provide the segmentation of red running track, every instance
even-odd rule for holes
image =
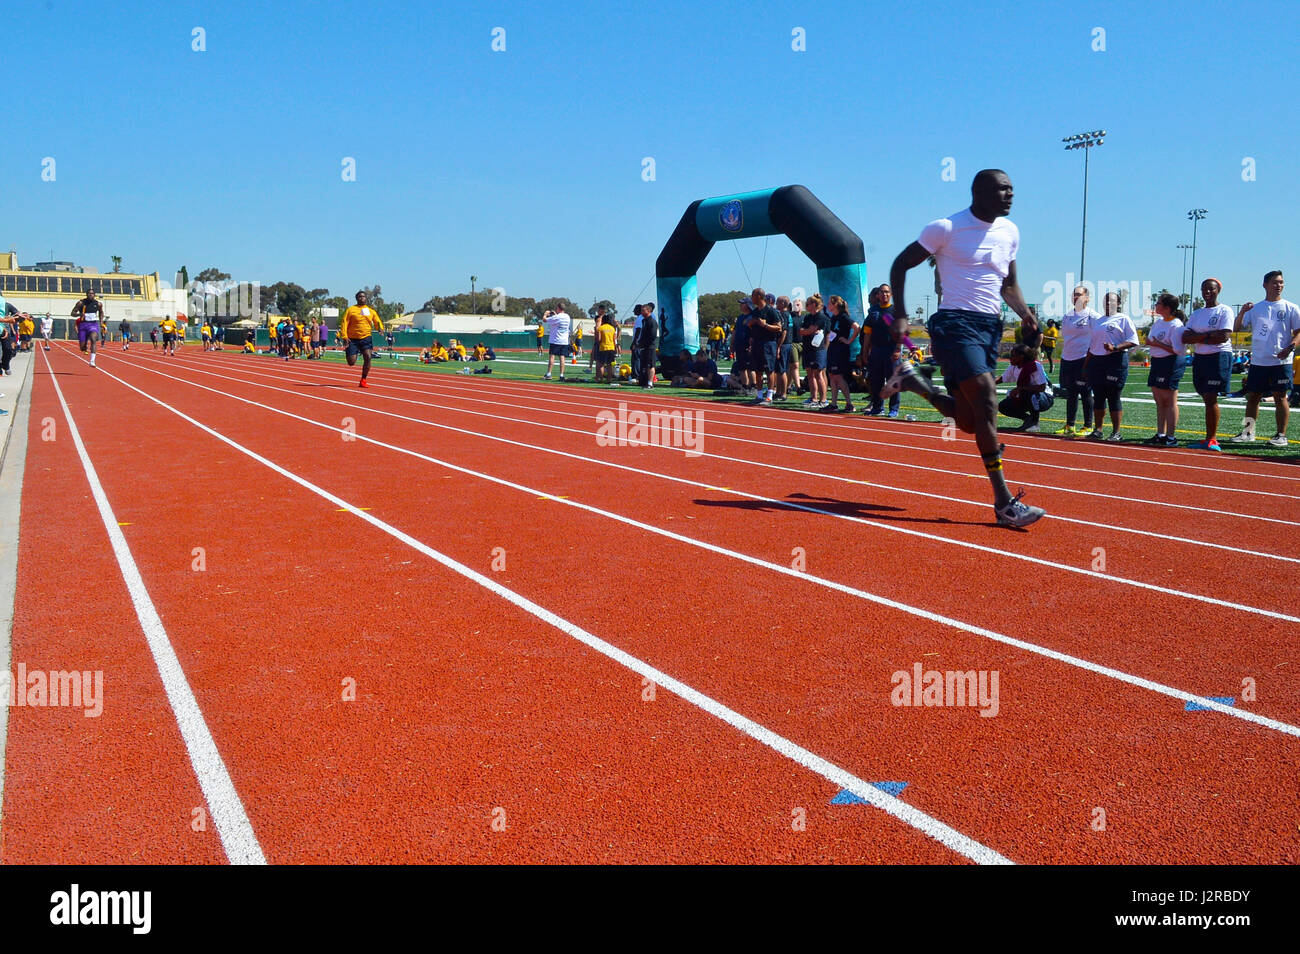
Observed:
[[[1293,861],[1297,688],[1285,670],[1298,645],[1285,584],[1293,575],[1295,506],[1281,497],[1228,493],[1227,514],[1193,526],[1198,542],[1160,541],[1168,516],[1125,501],[1155,468],[1134,455],[1081,447],[1075,469],[1038,469],[1048,507],[1079,521],[1046,520],[1027,535],[993,529],[966,461],[918,425],[898,439],[886,426],[707,407],[708,454],[694,458],[663,448],[599,447],[592,438],[596,407],[691,403],[379,370],[366,393],[347,369],[208,355],[109,354],[92,373],[74,352],[56,351],[35,376],[13,660],[106,671],[105,713],[96,720],[53,708],[11,711],[3,832],[5,860],[219,861],[227,856],[214,832],[191,830],[204,796],[88,491],[84,467],[67,440],[39,441],[40,420],[61,417],[56,378],[263,853],[269,862],[428,860],[581,861],[680,860],[1130,862]],[[995,718],[971,708],[891,706],[892,673],[927,668],[998,671],[1001,694]],[[1196,458],[1168,482],[1168,500],[1194,506],[1193,482],[1272,491],[1287,469],[1227,462],[1217,474]],[[750,735],[660,685],[649,702],[641,673],[579,641],[563,627],[592,634],[746,720]],[[895,804],[834,805],[836,770],[856,780],[908,782]],[[1252,559],[1241,586],[1214,586],[1231,568],[1243,533],[1263,539],[1275,558]],[[1232,711],[1188,711],[1174,692],[1235,697]],[[66,585],[50,566],[87,567],[94,592]],[[1016,440],[1008,458],[1064,462]],[[1107,549],[1107,574],[1086,573],[1094,546]],[[1053,491],[1047,484],[1108,494],[1111,500]],[[457,564],[517,598],[513,601],[453,567]],[[170,409],[265,458],[262,463]],[[855,454],[915,465],[854,464]],[[1254,679],[1258,700],[1242,700],[1242,679]],[[808,572],[789,568],[799,546]],[[347,416],[361,439],[342,439]]]

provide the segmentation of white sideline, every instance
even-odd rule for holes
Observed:
[[[244,808],[136,564],[87,451],[47,355],[41,352],[68,425],[69,433],[79,456],[100,515],[161,679],[169,703],[174,713],[193,768],[203,792],[228,859],[234,864],[266,864],[266,860]]]

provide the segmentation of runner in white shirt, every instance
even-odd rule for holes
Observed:
[[[1112,292],[1104,296],[1103,304],[1104,314],[1095,319],[1092,325],[1086,368],[1087,378],[1094,395],[1094,428],[1087,438],[1102,441],[1102,424],[1105,412],[1109,408],[1112,425],[1111,434],[1104,439],[1111,442],[1122,442],[1121,426],[1122,418],[1121,394],[1127,381],[1130,350],[1138,345],[1138,335],[1132,319],[1120,311],[1122,300],[1118,293]]]
[[[48,312],[42,317],[40,326],[43,342],[44,350],[49,351],[53,325],[53,320],[50,314]]]
[[[1276,447],[1288,447],[1286,435],[1289,414],[1288,393],[1292,385],[1291,357],[1300,343],[1300,308],[1282,298],[1284,279],[1281,271],[1275,269],[1264,276],[1265,302],[1244,304],[1234,323],[1234,331],[1250,330],[1252,334],[1252,355],[1246,382],[1247,405],[1242,432],[1231,440],[1235,442],[1253,442],[1259,405],[1263,395],[1272,393],[1274,399],[1277,432],[1268,443]]]
[[[947,393],[938,390],[906,359],[899,359],[881,394],[882,401],[903,389],[914,391],[964,431],[973,434],[993,490],[996,520],[1001,526],[1024,527],[1044,516],[1044,510],[1024,504],[1007,489],[997,432],[997,401],[995,375],[1002,333],[1001,305],[1003,301],[1021,318],[1024,342],[1034,348],[1042,337],[1036,319],[1025,304],[1017,279],[1018,228],[1007,218],[1013,202],[1013,187],[1006,172],[987,168],[976,175],[971,186],[972,206],[948,218],[932,221],[892,263],[889,283],[894,295],[893,337],[899,342],[907,334],[909,322],[904,296],[905,273],[934,255],[942,289],[941,305],[929,322],[933,354],[943,371]]]
[[[1228,306],[1218,304],[1218,298],[1222,291],[1222,283],[1214,278],[1207,278],[1202,282],[1201,291],[1205,306],[1194,311],[1189,318],[1182,337],[1185,343],[1195,345],[1192,367],[1194,387],[1205,403],[1206,439],[1190,446],[1217,452],[1221,450],[1217,437],[1221,411],[1217,398],[1228,393],[1231,374],[1232,348],[1229,336],[1235,322],[1235,316]]]
[[[545,380],[551,380],[552,367],[556,358],[559,358],[560,381],[565,381],[564,367],[565,357],[570,355],[570,337],[572,321],[569,315],[561,309],[555,312],[548,311],[544,319],[549,338],[549,354],[547,370],[544,376]]]
[[[1143,442],[1150,445],[1171,447],[1177,446],[1176,432],[1179,414],[1177,399],[1179,385],[1187,364],[1183,340],[1184,320],[1177,296],[1167,292],[1159,296],[1155,308],[1158,317],[1148,329],[1147,339],[1150,355],[1150,370],[1147,381],[1156,404],[1157,433]]]
[[[1088,424],[1093,418],[1093,396],[1085,375],[1084,368],[1090,342],[1092,324],[1099,316],[1089,308],[1090,290],[1081,284],[1073,290],[1074,307],[1061,319],[1061,357],[1059,385],[1066,398],[1066,425],[1060,433],[1061,437],[1068,439],[1085,436],[1088,431]],[[1074,425],[1080,402],[1082,402],[1083,425],[1076,430]]]

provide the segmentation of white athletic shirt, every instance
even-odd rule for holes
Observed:
[[[941,308],[966,310],[987,314],[1001,314],[1001,287],[1018,252],[1019,230],[1008,218],[998,217],[992,224],[979,220],[968,208],[947,218],[936,220],[925,226],[918,239],[919,244],[937,260],[942,290]]]
[[[1125,314],[1121,313],[1111,316],[1099,316],[1094,320],[1088,354],[1102,356],[1109,354],[1103,346],[1108,342],[1116,348],[1128,342],[1138,343],[1137,331],[1131,318]]]
[[[1242,318],[1242,329],[1252,331],[1252,346],[1251,365],[1279,367],[1283,362],[1277,358],[1277,353],[1290,346],[1295,331],[1300,330],[1300,309],[1293,303],[1283,299],[1276,302],[1264,301],[1255,304]]]
[[[1049,383],[1046,373],[1040,361],[1035,361],[1028,384],[1032,386],[1045,385]],[[1022,368],[1010,364],[999,380],[1004,383],[1019,384]]]
[[[1086,307],[1083,312],[1072,310],[1064,315],[1061,322],[1061,360],[1080,360],[1087,354],[1091,339],[1092,324],[1098,317],[1097,313]]]
[[[43,317],[40,324],[42,335],[47,336],[52,333],[53,323],[52,317]]]
[[[1185,347],[1182,340],[1184,325],[1180,319],[1175,318],[1169,319],[1157,318],[1148,329],[1147,339],[1152,358],[1167,357],[1174,355],[1181,355],[1184,351]]]
[[[1231,332],[1236,318],[1231,308],[1220,303],[1212,308],[1203,307],[1194,311],[1188,319],[1186,331],[1202,334],[1215,331],[1224,330]],[[1229,338],[1220,344],[1199,343],[1194,346],[1195,354],[1215,354],[1221,352],[1231,352],[1233,346]]]
[[[562,311],[552,315],[547,321],[549,337],[549,343],[553,345],[566,345],[570,344],[571,318],[567,313]]]

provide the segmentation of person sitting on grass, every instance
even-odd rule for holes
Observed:
[[[482,361],[486,359],[487,350],[481,341],[474,346],[471,359],[473,361]]]
[[[257,353],[253,338],[246,338],[243,347],[243,353],[250,354],[255,354]]]
[[[718,389],[722,382],[715,362],[709,358],[707,350],[701,346],[693,358],[685,348],[681,353],[681,371],[671,382],[674,387],[706,389]]]
[[[1049,391],[1049,381],[1035,350],[1024,344],[1016,344],[1009,355],[1010,365],[999,380],[1003,383],[1010,383],[1014,386],[998,406],[999,414],[1023,421],[1017,430],[1029,433],[1039,433],[1039,414],[1051,406],[1054,400]]]
[[[428,347],[420,351],[419,362],[423,364],[431,364],[432,362],[431,350]]]
[[[492,361],[496,360],[496,355],[493,349],[489,345],[485,349],[485,361]]]

